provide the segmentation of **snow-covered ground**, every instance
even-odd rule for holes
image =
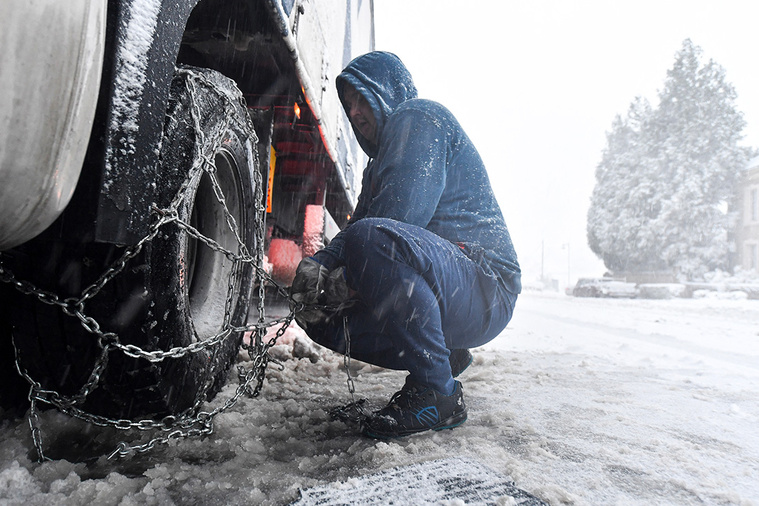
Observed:
[[[520,297],[512,325],[494,343],[475,352],[475,364],[461,376],[470,413],[467,423],[456,429],[383,443],[363,438],[354,427],[330,419],[326,410],[349,400],[342,358],[313,346],[294,331],[275,350],[284,368],[271,367],[262,395],[256,399],[245,398],[230,411],[217,417],[215,434],[203,440],[185,440],[123,461],[85,459],[112,451],[123,435],[86,427],[50,410],[41,415],[47,453],[60,459],[36,465],[26,419],[12,419],[0,424],[0,504],[286,504],[298,499],[300,489],[333,483],[391,468],[450,457],[470,458],[514,480],[518,486],[553,504],[759,504],[759,301],[706,299],[646,300],[583,299],[529,292]],[[403,382],[403,374],[354,363],[357,394],[374,407],[380,407]],[[213,404],[232,396],[237,382],[232,380]]]

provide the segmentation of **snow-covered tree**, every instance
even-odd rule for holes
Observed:
[[[592,196],[587,225],[589,245],[610,270],[634,272],[668,270],[682,278],[693,278],[716,268],[726,268],[730,249],[729,234],[732,224],[731,207],[737,181],[748,160],[748,149],[738,146],[746,122],[735,106],[736,91],[726,80],[724,69],[711,60],[703,65],[700,60],[701,50],[689,40],[685,40],[666,79],[664,89],[660,91],[658,107],[652,108],[645,99],[637,98],[632,104],[625,118],[617,117],[607,135],[607,145],[596,171],[596,185]]]
[[[631,104],[626,118],[616,117],[611,132],[607,134],[607,145],[596,171],[596,183],[588,216],[588,237],[591,250],[604,260],[606,267],[613,271],[628,270],[647,270],[656,266],[657,256],[654,248],[646,242],[645,223],[649,221],[651,213],[648,207],[652,200],[654,179],[642,173],[651,168],[640,162],[646,155],[647,143],[645,139],[646,123],[651,114],[650,104],[643,99],[639,98]]]

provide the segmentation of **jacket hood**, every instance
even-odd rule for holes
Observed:
[[[387,119],[400,104],[406,101],[417,97],[417,91],[410,73],[400,59],[395,55],[388,52],[376,51],[358,57],[351,61],[336,79],[336,84],[338,95],[345,111],[348,112],[344,99],[344,88],[347,83],[354,87],[369,103],[373,111],[377,126],[377,139],[381,138],[382,132]],[[360,145],[367,155],[373,158],[377,156],[378,146],[361,134],[354,126],[354,132]]]

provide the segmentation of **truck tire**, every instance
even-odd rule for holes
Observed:
[[[158,208],[167,208],[179,190],[185,195],[178,208],[178,217],[233,255],[255,250],[257,215],[254,175],[257,171],[256,138],[240,94],[233,82],[211,70],[179,69],[172,83],[160,156]],[[169,221],[96,296],[85,303],[84,313],[97,321],[102,331],[118,333],[119,341],[149,351],[183,348],[222,333],[225,317],[231,327],[242,327],[246,322],[255,270],[253,263],[236,261],[191,236],[186,228]],[[114,418],[161,417],[195,412],[202,401],[213,397],[222,388],[239,348],[243,332],[230,332],[215,346],[157,361],[131,357],[113,348],[108,354],[108,364],[95,387],[79,407],[91,413]],[[20,352],[21,365],[43,388],[74,396],[88,379],[101,353],[96,336],[85,329],[78,319],[64,314],[59,307],[39,302],[38,298],[18,293],[11,297],[13,339]],[[38,285],[63,297],[75,297],[124,253],[121,247],[103,244],[69,244],[60,242],[42,247],[33,241],[10,253],[16,278],[25,275]],[[215,160],[217,187],[206,171],[191,171],[191,167],[204,159]],[[229,214],[225,213],[217,194],[220,188]]]
[[[11,325],[10,320],[11,316],[10,307],[4,302],[8,298],[3,294],[11,292],[12,288],[4,283],[0,283],[0,386],[0,419],[22,415],[28,402],[27,397],[30,385],[17,373],[15,362],[15,351],[10,338],[11,334]]]

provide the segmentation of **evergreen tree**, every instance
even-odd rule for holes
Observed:
[[[639,162],[645,157],[648,144],[644,137],[647,131],[646,124],[651,114],[650,105],[644,99],[638,98],[631,105],[626,118],[616,117],[611,131],[607,136],[607,147],[596,170],[596,183],[588,216],[588,237],[591,250],[604,260],[606,267],[613,271],[638,270],[648,270],[653,268],[657,257],[655,249],[646,241],[645,226],[651,215],[649,207],[654,189],[651,184],[653,180],[645,171],[651,167]]]
[[[596,186],[592,196],[587,225],[589,245],[610,270],[634,272],[668,270],[680,277],[691,279],[716,268],[726,268],[730,247],[728,236],[732,221],[730,205],[735,193],[736,183],[748,159],[748,149],[738,146],[745,123],[735,106],[736,91],[726,80],[724,69],[712,61],[701,65],[701,50],[689,40],[685,40],[666,79],[664,88],[659,94],[659,105],[654,110],[644,99],[636,98],[624,119],[617,116],[607,137],[607,145],[596,171]]]

